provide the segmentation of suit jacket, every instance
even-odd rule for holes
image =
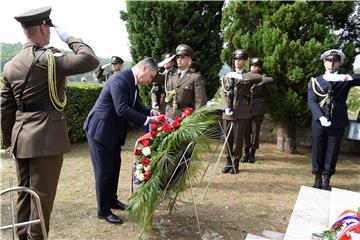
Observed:
[[[348,93],[351,87],[356,86],[360,86],[360,74],[351,75],[353,79],[352,81],[332,82],[333,95],[334,101],[334,106],[332,114],[331,124],[330,128],[344,128],[349,124],[348,120],[347,109],[346,101]],[[309,82],[308,93],[308,104],[312,113],[313,121],[317,121],[321,116],[325,116],[325,108],[320,108],[320,102],[323,98],[315,94],[312,88],[311,82]],[[316,86],[316,90],[321,93],[326,93],[331,83],[325,80],[322,75],[316,78],[316,79],[320,86]]]
[[[188,70],[180,79],[179,73],[175,71],[169,75],[169,78],[165,80],[167,80],[167,85],[164,87],[169,91],[176,89],[176,101],[179,110],[184,109],[182,108],[190,107],[196,110],[205,105],[207,101],[206,91],[205,90],[204,83],[200,74],[201,73],[195,73]],[[166,110],[166,115],[172,116],[173,114],[172,101],[167,103]]]
[[[63,112],[55,111],[47,111],[25,112],[17,111],[17,103],[27,72],[35,57],[35,52],[40,46],[35,43],[28,42],[24,45],[22,50],[10,61],[4,66],[4,83],[1,95],[1,127],[5,146],[11,146],[12,151],[17,158],[28,158],[57,155],[67,152],[70,148],[65,116]],[[81,40],[76,38],[70,37],[67,43],[76,55],[63,56],[60,51],[54,48],[50,48],[54,54],[56,65],[56,80],[59,96],[63,96],[66,80],[66,76],[88,72],[96,68],[99,63],[92,49]],[[48,62],[45,52],[37,62],[30,75],[26,88],[23,93],[23,101],[24,105],[33,105],[51,104],[48,87]]]
[[[139,96],[139,92],[137,88],[132,70],[128,70],[119,72],[112,75],[102,90],[97,100],[84,123],[83,127],[87,134],[89,136],[101,144],[110,149],[114,148],[120,144],[124,145],[127,133],[127,124],[129,120],[140,127],[144,124],[148,115],[150,115],[150,108],[146,108],[140,103]]]

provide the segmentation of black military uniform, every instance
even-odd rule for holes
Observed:
[[[264,114],[267,112],[265,101],[263,97],[264,90],[265,86],[264,84],[268,83],[273,82],[273,78],[262,75],[263,77],[262,82],[252,85],[250,89],[250,111],[251,117],[250,122],[246,129],[245,137],[244,141],[245,145],[244,151],[245,153],[241,160],[243,162],[255,163],[255,153],[259,146],[259,138],[261,125],[264,118]],[[250,59],[251,72],[253,73],[262,74],[262,68],[263,62],[261,58],[254,58]]]
[[[350,75],[340,75],[336,73],[344,60],[345,56],[341,51],[333,49],[323,53],[320,58],[323,62],[324,66],[326,70],[325,74],[311,79],[309,83],[308,94],[308,104],[312,113],[312,171],[315,176],[315,180],[314,187],[321,189],[330,190],[330,178],[335,172],[336,164],[345,127],[349,124],[348,119],[346,101],[348,93],[351,87],[360,85],[360,74]]]

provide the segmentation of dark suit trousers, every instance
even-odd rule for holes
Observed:
[[[57,155],[55,156],[39,157],[35,158],[21,159],[16,159],[17,176],[18,180],[18,186],[22,186],[27,187],[34,191],[39,195],[47,233],[49,232],[49,227],[50,217],[53,207],[53,203],[55,199],[58,182],[63,161],[63,155]],[[35,201],[29,193],[19,191],[17,203],[17,218],[19,223],[35,219],[39,219],[39,217]],[[43,239],[42,231],[40,223],[34,225],[18,227],[17,230],[18,235],[26,234],[30,235],[30,239]]]
[[[110,209],[111,205],[114,205],[117,201],[117,193],[119,177],[120,170],[121,164],[121,148],[120,144],[113,149],[110,149],[94,140],[92,137],[87,136],[90,153],[94,171],[95,179],[96,193],[98,210],[98,214],[107,215],[111,213]]]
[[[264,115],[256,115],[251,117],[253,118],[251,119],[249,124],[246,128],[245,139],[245,148],[249,149],[252,148],[258,149],[259,147],[260,128],[264,118]]]
[[[330,128],[326,128],[322,127],[319,121],[312,121],[312,168],[314,174],[318,173],[322,173],[332,175],[335,173],[335,169],[338,156],[340,149],[341,140],[342,140],[344,132],[344,128],[335,128],[337,129]]]

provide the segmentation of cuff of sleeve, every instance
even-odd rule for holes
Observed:
[[[149,117],[147,115],[146,121],[145,121],[143,126],[146,126],[147,125],[149,121]]]

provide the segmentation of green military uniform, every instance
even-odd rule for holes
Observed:
[[[189,69],[181,71],[179,70],[168,75],[170,77],[165,79],[165,88],[166,96],[165,100],[166,104],[166,114],[172,117],[179,115],[180,111],[188,107],[192,108],[196,110],[203,106],[207,103],[207,98],[203,80],[200,73],[196,73],[189,70]],[[193,51],[188,45],[182,44],[177,47],[176,52],[177,57],[183,54],[189,56],[193,56]]]
[[[246,132],[246,128],[249,124],[251,116],[250,109],[250,101],[249,94],[252,84],[256,83],[261,81],[261,75],[255,74],[245,73],[245,71],[237,72],[242,75],[242,79],[235,79],[235,93],[233,103],[233,114],[229,115],[224,112],[222,116],[223,120],[224,128],[226,131],[226,135],[228,134],[230,129],[229,126],[233,122],[233,127],[228,138],[228,147],[225,148],[227,156],[227,162],[225,167],[223,170],[224,173],[230,172],[231,173],[235,173],[233,167],[231,156],[235,157],[234,158],[234,169],[238,172],[239,161],[242,155],[243,141]],[[227,108],[228,100],[225,92],[228,87],[224,84],[221,92],[221,96],[224,110]],[[229,74],[224,77],[224,79],[229,78]]]
[[[39,194],[47,230],[49,230],[49,222],[63,158],[62,154],[70,150],[70,145],[67,130],[66,118],[63,111],[58,111],[59,105],[55,107],[50,98],[48,82],[48,68],[55,66],[56,72],[53,79],[60,99],[64,99],[64,90],[66,82],[65,76],[83,73],[95,69],[98,64],[98,60],[90,47],[77,38],[69,37],[67,43],[76,55],[70,56],[64,56],[56,48],[48,48],[49,52],[36,51],[43,47],[34,42],[24,44],[23,49],[10,61],[4,66],[4,82],[1,94],[1,128],[3,136],[3,142],[6,146],[10,146],[16,162],[19,186],[27,186]],[[28,11],[16,17],[24,28],[45,24],[53,26],[49,17],[51,8],[46,7]],[[20,223],[32,219],[38,218],[34,202],[27,193],[21,192],[18,197],[17,210],[17,218]],[[42,239],[40,224],[36,225],[17,227],[18,234],[23,237],[29,235],[30,239]],[[26,85],[23,92],[21,105],[20,97],[25,78],[33,61],[40,52],[42,54],[31,71]],[[48,61],[50,56],[54,56],[54,62]]]
[[[173,67],[172,69],[166,69],[155,77],[151,91],[151,98],[152,108],[157,109],[161,113],[165,113],[166,104],[165,101],[165,86],[164,88],[165,83],[165,79],[169,79],[169,77],[176,71]],[[164,65],[172,61],[174,61],[173,60],[175,56],[170,54],[171,53],[166,53],[165,55],[164,53],[163,61],[158,64],[158,67],[164,67]],[[160,102],[157,101],[157,94],[160,94]]]
[[[245,142],[245,154],[241,161],[246,162],[255,163],[255,153],[259,146],[259,138],[261,125],[264,118],[264,114],[266,113],[267,109],[265,101],[263,95],[265,87],[265,84],[273,82],[273,78],[263,75],[262,82],[252,85],[250,91],[250,107],[251,119],[247,128],[246,127]],[[262,66],[262,60],[258,58],[252,58],[250,61],[251,65],[255,65]]]

